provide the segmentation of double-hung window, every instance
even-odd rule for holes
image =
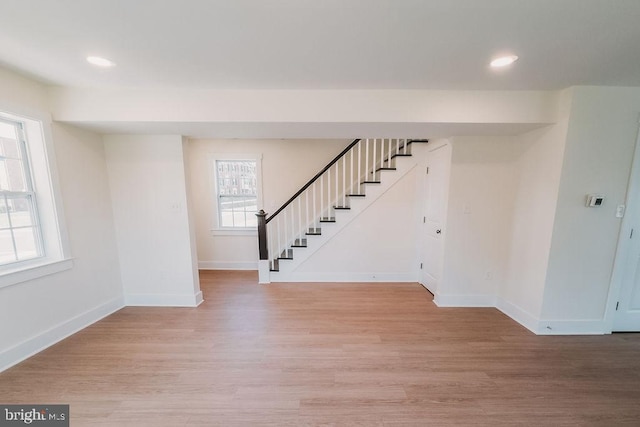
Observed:
[[[255,229],[257,225],[258,198],[259,194],[258,175],[258,161],[254,159],[232,160],[215,159],[215,163],[218,228],[222,230],[242,230]]]
[[[24,126],[22,122],[0,118],[0,266],[43,257],[43,243],[33,179],[25,136]]]
[[[57,180],[56,165],[48,116],[32,112],[27,116],[21,116],[0,110],[0,288],[55,273],[72,268],[73,262],[69,255],[68,239],[62,211],[61,198]]]

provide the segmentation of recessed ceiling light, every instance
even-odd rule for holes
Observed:
[[[505,56],[493,59],[490,64],[491,67],[496,68],[504,67],[510,65],[516,61],[517,59],[518,61],[518,56],[514,55],[508,55],[510,56]]]
[[[106,68],[115,66],[116,64],[108,59],[96,56],[88,56],[86,59],[90,64],[101,67]]]

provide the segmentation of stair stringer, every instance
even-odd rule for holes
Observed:
[[[318,236],[307,236],[307,248],[294,248],[293,255],[293,260],[281,260],[279,264],[279,271],[270,271],[270,282],[297,282],[294,273],[298,267],[336,236],[349,224],[370,207],[377,200],[393,187],[406,175],[416,168],[418,163],[415,157],[399,157],[396,163],[396,170],[381,171],[380,184],[364,184],[366,197],[350,197],[351,210],[335,210],[336,223],[322,223],[322,234]]]

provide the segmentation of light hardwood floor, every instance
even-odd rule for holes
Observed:
[[[70,403],[72,427],[96,425],[105,426],[445,426],[484,425],[489,426],[640,425],[640,334],[616,334],[608,336],[537,337],[494,309],[436,308],[429,293],[417,284],[284,284],[258,285],[255,272],[205,272],[200,275],[206,301],[199,308],[125,308],[0,375],[0,403]]]

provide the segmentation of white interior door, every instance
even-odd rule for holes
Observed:
[[[613,318],[612,331],[640,331],[640,133],[637,142],[627,194],[627,211],[622,226],[614,268],[615,284],[619,287],[613,308]]]
[[[627,261],[619,297],[616,306],[613,331],[640,331],[640,238],[633,236],[633,241],[630,255]],[[634,229],[634,234],[640,230],[640,229]]]
[[[612,331],[640,331],[640,194],[640,134],[637,140],[631,175],[627,194],[627,211],[623,222],[621,234],[618,245],[619,249],[616,258],[614,269],[614,277],[619,276],[619,290],[614,309]]]
[[[422,236],[423,245],[422,249],[422,272],[421,276],[422,284],[435,295],[442,277],[445,227],[446,218],[449,174],[451,155],[451,145],[445,144],[429,150],[427,156],[427,170],[425,170],[425,199]]]

